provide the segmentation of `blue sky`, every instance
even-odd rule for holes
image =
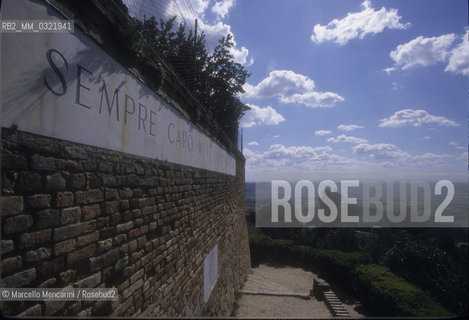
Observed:
[[[252,107],[240,122],[244,133],[244,154],[246,158],[246,181],[265,180],[278,174],[306,176],[311,173],[344,172],[359,172],[399,174],[426,173],[467,173],[467,136],[469,55],[467,5],[467,0],[416,0],[410,1],[346,0],[189,0],[211,48],[221,35],[233,34],[236,44],[232,52],[236,60],[244,65],[251,74],[241,99]]]

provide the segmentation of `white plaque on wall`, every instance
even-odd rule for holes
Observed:
[[[214,287],[217,278],[218,272],[218,243],[215,246],[204,260],[204,300],[207,300],[213,287]]]
[[[2,127],[18,126],[18,130],[127,153],[232,175],[236,174],[236,159],[188,120],[171,105],[146,86],[101,49],[96,43],[77,28],[73,33],[10,33],[0,34],[1,66],[1,118],[0,122]],[[22,0],[3,0],[1,6],[1,19],[18,20],[55,20],[64,19],[58,12],[45,3]]]

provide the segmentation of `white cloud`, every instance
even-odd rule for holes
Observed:
[[[357,129],[364,128],[363,126],[351,124],[352,125],[346,125],[342,124],[337,127],[338,130],[343,131],[352,131]]]
[[[276,159],[288,157],[299,159],[320,158],[324,156],[326,152],[332,151],[332,148],[328,146],[318,147],[296,146],[286,147],[281,144],[276,144],[270,146],[269,150],[265,152],[264,157],[268,159]]]
[[[395,145],[386,143],[370,144],[365,143],[352,147],[353,153],[348,157],[333,153],[333,149],[328,146],[311,147],[307,146],[285,146],[281,144],[273,144],[266,151],[257,153],[245,148],[243,152],[246,158],[246,170],[248,177],[259,173],[282,174],[286,177],[292,177],[294,173],[299,177],[306,177],[305,174],[313,174],[333,172],[340,173],[346,172],[355,174],[369,172],[374,176],[378,173],[391,173],[394,177],[398,174],[419,173],[429,173],[453,171],[457,168],[465,168],[467,164],[467,151],[459,155],[427,153],[416,155],[412,155],[402,150]]]
[[[259,143],[255,141],[252,141],[247,144],[250,146],[258,146],[259,144]]]
[[[234,62],[239,63],[246,66],[250,66],[254,63],[254,59],[251,57],[248,62],[248,60],[249,50],[243,46],[239,49],[233,47],[229,50],[232,50],[230,51],[233,56],[233,58]]]
[[[314,81],[305,76],[289,70],[273,70],[269,75],[255,86],[249,85],[246,88],[246,95],[251,96],[265,97],[284,96],[293,92],[303,92],[312,91],[315,89],[315,85]]]
[[[429,136],[425,136],[421,139],[425,140],[429,140],[432,138]]]
[[[419,127],[424,125],[443,126],[458,126],[459,124],[442,116],[435,116],[430,114],[424,110],[420,110],[405,109],[397,111],[391,117],[382,119],[380,121],[379,127],[391,127],[408,126]]]
[[[240,126],[246,128],[251,127],[255,125],[261,124],[270,125],[277,125],[286,119],[281,115],[274,109],[270,106],[265,107],[261,107],[251,104],[247,104],[251,109],[246,112],[240,122]]]
[[[331,131],[329,130],[316,130],[315,133],[316,136],[323,136],[331,134]]]
[[[307,146],[285,146],[281,144],[274,144],[269,147],[267,151],[259,153],[252,152],[251,150],[243,151],[246,158],[246,164],[247,170],[273,171],[284,170],[288,171],[307,170],[318,168],[324,168],[328,167],[337,170],[345,168],[350,168],[352,163],[358,163],[358,161],[331,153],[333,149],[328,146],[311,147]]]
[[[469,46],[468,35],[463,35],[461,43],[451,51],[448,64],[445,71],[463,75],[468,76],[469,74]]]
[[[388,75],[392,74],[390,73],[396,70],[396,68],[392,67],[388,67],[390,68],[386,68],[382,70],[388,74],[386,75]]]
[[[454,141],[452,141],[448,144],[458,150],[466,150],[467,148],[463,146],[462,146],[458,143]]]
[[[370,159],[377,159],[375,160],[398,158],[407,158],[411,156],[409,154],[399,149],[396,145],[392,144],[384,143],[372,144],[362,143],[364,144],[359,144],[353,147],[352,146],[353,152],[357,154],[368,155]]]
[[[437,37],[424,38],[422,35],[404,44],[398,45],[395,50],[391,51],[390,56],[394,62],[396,68],[400,68],[403,70],[418,66],[429,66],[437,63],[446,61],[450,54],[450,48],[456,37],[454,34],[447,34]],[[384,70],[392,69],[393,68],[388,68]]]
[[[403,88],[400,84],[396,82],[392,82],[392,89],[395,90],[395,91],[400,89]]]
[[[233,5],[233,0],[221,0],[223,1],[218,1],[212,6],[211,11],[216,14],[216,16],[217,20],[224,19],[228,13],[230,9]]]
[[[327,140],[328,142],[337,143],[341,142],[359,144],[365,143],[369,142],[365,139],[351,136],[347,136],[343,134],[336,137],[337,138],[332,137]]]
[[[273,138],[275,138],[275,139],[280,137],[280,135],[274,135]]]
[[[349,41],[356,38],[362,39],[369,34],[376,34],[382,32],[385,28],[392,29],[404,29],[411,25],[400,23],[401,16],[398,15],[398,9],[389,9],[382,7],[379,11],[372,8],[370,0],[364,0],[361,5],[362,10],[360,12],[348,13],[347,16],[341,19],[335,19],[331,21],[326,25],[315,24],[311,38],[313,42],[320,43],[327,41],[332,41],[340,45],[344,45]]]
[[[429,152],[419,155],[412,155],[400,149],[393,144],[380,143],[378,144],[361,144],[353,147],[353,152],[360,155],[365,155],[375,161],[391,161],[399,168],[414,168],[420,170],[424,168],[429,171],[444,167],[453,169],[455,164],[462,164],[457,160],[461,160],[457,156],[449,154],[437,154]]]
[[[209,50],[213,50],[218,44],[218,40],[222,37],[226,37],[231,34],[234,45],[230,50],[230,52],[233,56],[233,60],[238,63],[249,66],[253,64],[254,60],[252,58],[248,59],[249,54],[249,50],[243,46],[239,48],[235,40],[235,37],[231,30],[231,26],[219,21],[213,25],[205,23],[204,21],[200,21],[200,28],[205,34],[206,41],[208,46]]]
[[[315,82],[306,76],[294,72],[289,70],[274,70],[269,73],[269,76],[264,79],[256,85],[245,84],[244,89],[245,91],[244,96],[249,97],[256,97],[260,98],[265,97],[273,97],[277,96],[282,103],[299,103],[312,108],[319,107],[331,107],[345,99],[338,94],[331,92],[321,92],[315,91]]]
[[[339,102],[344,101],[344,99],[339,95],[335,93],[331,92],[310,92],[308,93],[298,94],[294,94],[290,96],[281,96],[279,100],[283,103],[293,103],[302,104],[309,107],[313,108],[320,107],[332,107]]]
[[[211,0],[191,0],[190,4],[191,2],[192,7],[197,15],[203,17],[204,14],[208,7]]]

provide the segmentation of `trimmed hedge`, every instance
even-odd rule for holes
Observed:
[[[437,302],[428,294],[409,282],[378,265],[370,264],[372,260],[366,252],[345,252],[338,250],[314,248],[302,245],[296,245],[292,240],[274,239],[262,234],[249,235],[251,254],[251,261],[255,264],[262,262],[281,262],[298,263],[303,267],[309,270],[318,269],[325,276],[328,281],[336,283],[352,291],[359,297],[366,308],[375,316],[392,316],[445,317],[454,316]]]
[[[299,245],[295,245],[294,241],[281,239],[274,239],[262,234],[249,235],[251,254],[251,259],[255,264],[259,261],[280,262],[284,262],[285,260],[297,262],[304,267],[309,269],[313,266],[318,267],[321,271],[330,276],[339,277],[342,282],[348,278],[355,266],[371,262],[371,258],[366,252],[345,252],[338,250],[313,248],[309,246]]]
[[[431,317],[445,317],[454,316],[431,297],[419,288],[387,270],[383,267],[375,264],[369,264],[356,267],[352,274],[354,290],[368,310],[375,315],[382,316],[408,316]]]

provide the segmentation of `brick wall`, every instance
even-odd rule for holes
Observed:
[[[5,315],[132,316],[142,315],[155,316],[228,316],[234,299],[234,294],[243,282],[250,267],[247,231],[244,215],[244,158],[237,154],[237,176],[231,176],[156,160],[152,160],[2,128],[1,187],[1,274],[0,287],[49,287],[53,288],[74,287],[118,287],[119,297],[117,301],[92,301],[64,302],[50,301],[28,302],[2,302],[1,309]],[[209,299],[204,302],[203,291],[203,263],[206,255],[218,243],[218,278]]]

